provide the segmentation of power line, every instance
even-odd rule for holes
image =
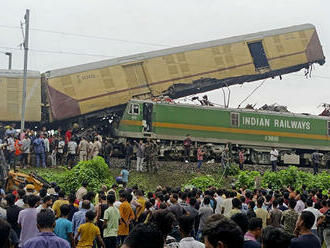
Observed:
[[[116,41],[120,42],[137,44],[144,45],[162,47],[170,47],[169,45],[161,44],[157,43],[145,42],[129,40],[116,38],[105,37],[99,36],[95,36],[82,34],[67,32],[63,32],[59,31],[51,30],[36,28],[30,28],[30,30],[41,32],[50,33],[61,35],[74,36],[78,37],[96,39],[103,40]],[[21,27],[15,26],[0,25],[0,27],[5,28],[14,29],[18,29]]]
[[[242,104],[244,102],[258,89],[264,84],[267,79],[267,78],[263,80],[250,94],[243,100],[241,102],[238,106],[237,109],[238,107],[239,109]]]
[[[86,53],[71,52],[65,51],[59,51],[45,50],[33,49],[29,49],[32,51],[41,53],[58,54],[69,54],[73,55],[90,56],[100,57],[109,58],[114,58],[114,56],[102,55],[100,54]]]
[[[30,48],[29,50],[32,52],[42,53],[55,54],[68,54],[72,55],[89,56],[101,57],[108,58],[114,58],[114,56],[103,55],[99,54],[87,53],[82,53],[66,51],[62,51],[46,50],[36,49]],[[0,48],[5,49],[16,50],[21,51],[23,50],[19,48],[9,47],[3,47],[1,46]]]

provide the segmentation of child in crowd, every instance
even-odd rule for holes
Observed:
[[[75,236],[75,241],[77,245],[76,248],[92,248],[93,246],[93,241],[97,238],[102,247],[105,248],[105,245],[101,237],[100,230],[93,222],[93,221],[96,216],[95,212],[91,210],[86,212],[86,223],[83,224],[79,226],[77,234]],[[80,238],[78,242],[78,240],[79,236]]]

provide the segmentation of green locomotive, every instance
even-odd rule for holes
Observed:
[[[271,147],[275,147],[279,150],[281,163],[286,164],[309,165],[311,156],[314,151],[319,151],[324,154],[322,163],[330,163],[330,118],[311,115],[288,113],[283,113],[259,110],[222,108],[209,106],[200,106],[167,102],[158,102],[135,100],[131,100],[127,105],[116,131],[116,135],[127,139],[146,138],[156,139],[160,141],[160,156],[175,158],[180,157],[183,151],[183,141],[188,133],[191,137],[195,148],[201,142],[207,152],[208,158],[219,158],[223,150],[228,145],[234,155],[240,149],[244,149],[249,162],[260,164],[270,164],[269,154]]]

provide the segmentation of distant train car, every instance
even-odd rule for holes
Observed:
[[[104,114],[102,110],[115,108],[119,106],[123,106],[131,99],[150,99],[154,96],[167,95],[174,98],[207,91],[231,85],[263,79],[297,71],[308,67],[314,63],[325,64],[325,59],[315,27],[309,23],[285,28],[199,43],[128,56],[60,69],[46,72],[43,76],[48,86],[48,95],[52,120],[62,120],[87,115],[91,117]]]
[[[23,83],[23,71],[13,70],[0,70],[0,122],[16,122],[21,120],[22,101]],[[25,120],[28,122],[41,122],[41,77],[40,72],[34,71],[28,71],[27,76],[27,82],[26,105]]]
[[[229,144],[235,150],[242,148],[246,150],[250,161],[254,163],[270,163],[269,152],[271,147],[277,147],[281,153],[281,158],[285,164],[308,164],[311,152],[318,150],[325,154],[324,160],[330,160],[330,118],[326,117],[288,113],[282,113],[258,110],[234,109],[180,104],[160,103],[148,101],[132,100],[128,104],[116,132],[118,137],[131,138],[150,138],[162,140],[162,155],[179,157],[174,153],[182,149],[185,136],[190,133],[192,140],[210,147],[215,156],[220,155],[224,147]],[[221,146],[213,146],[217,144]]]

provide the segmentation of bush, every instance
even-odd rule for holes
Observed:
[[[261,176],[259,172],[255,171],[239,171],[239,173],[237,177],[236,185],[240,187],[243,187],[249,189],[255,189],[257,185],[256,184],[256,178],[258,177],[260,178]]]
[[[188,181],[188,183],[183,186],[186,187],[192,187],[190,186],[203,190],[204,192],[205,188],[206,190],[209,186],[218,187],[216,188],[221,187],[221,182],[217,180],[213,177],[209,175],[205,175],[207,176],[199,176],[192,179]]]
[[[240,172],[239,165],[235,163],[231,163],[233,164],[230,164],[229,168],[227,168],[227,170],[226,174],[230,176],[235,176],[239,174]]]
[[[48,178],[49,181],[54,181],[63,189],[67,192],[75,191],[81,186],[82,182],[87,181],[88,183],[88,190],[92,190],[95,191],[99,190],[102,185],[105,184],[109,187],[114,181],[111,175],[108,167],[103,158],[97,157],[93,159],[88,161],[82,161],[77,164],[74,168],[70,170],[66,170],[62,173],[57,175],[53,178]]]
[[[267,188],[270,184],[274,190],[277,190],[290,185],[294,187],[299,191],[304,183],[308,189],[317,189],[328,190],[330,187],[330,175],[326,172],[321,173],[316,175],[306,172],[299,170],[296,166],[291,166],[284,170],[277,172],[266,171],[262,178],[262,186]]]
[[[263,188],[267,188],[270,187],[275,190],[278,190],[282,188],[284,184],[279,174],[275,172],[269,171],[269,170],[265,172],[262,178],[262,184],[261,184]]]

